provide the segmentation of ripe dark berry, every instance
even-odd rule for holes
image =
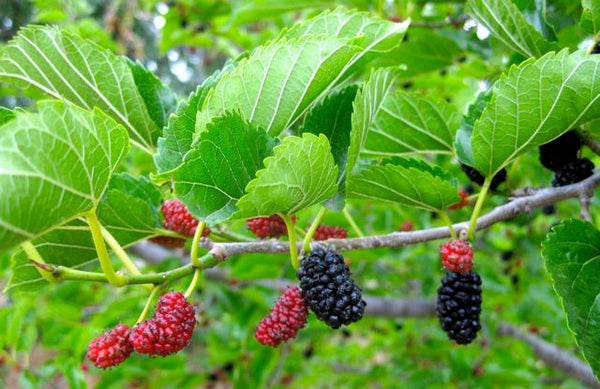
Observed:
[[[92,340],[89,344],[87,355],[88,359],[96,366],[104,369],[110,367],[119,365],[128,358],[133,350],[133,347],[129,341],[130,328],[124,324],[119,324],[105,334]]]
[[[473,185],[469,184],[466,184],[463,189],[463,191],[470,195],[472,195],[473,194],[475,189]]]
[[[447,271],[438,290],[437,307],[437,312],[440,323],[443,329],[448,335],[450,339],[454,340],[459,344],[469,344],[476,338],[477,332],[481,329],[480,320],[481,305],[482,301],[481,279],[477,273],[473,271],[462,273]]]
[[[268,315],[259,324],[255,333],[255,338],[263,345],[277,346],[282,342],[286,342],[297,335],[298,331],[303,328],[306,324],[308,313],[308,308],[301,291],[298,287],[290,287],[284,293],[277,302]]]
[[[511,260],[514,256],[514,252],[509,250],[510,251],[506,251],[502,252],[501,256],[501,260],[503,261],[507,261]]]
[[[157,236],[155,237],[150,239],[150,241],[161,246],[169,248],[179,248],[184,247],[185,243],[185,239],[178,238],[165,236]]]
[[[590,53],[591,54],[600,54],[600,41],[595,43],[593,48]]]
[[[343,325],[348,325],[361,319],[363,315],[366,303],[362,298],[362,293],[350,277],[351,273],[342,256],[331,250],[326,251],[320,248],[315,248],[312,253],[301,260],[297,275],[300,281],[300,286],[309,304],[312,311],[316,314],[317,318],[323,321],[332,328],[336,329]]]
[[[572,161],[577,159],[579,150],[582,144],[582,140],[576,131],[569,131],[554,140],[539,147],[540,155],[539,157],[541,165],[548,169],[554,171],[560,170],[563,166]]]
[[[443,244],[440,249],[440,254],[443,267],[454,272],[466,272],[471,270],[473,263],[473,258],[474,254],[471,246],[468,241],[462,240],[452,240]]]
[[[556,212],[556,208],[554,204],[550,204],[550,205],[545,206],[542,208],[542,212],[546,215],[551,215],[555,213]]]
[[[555,172],[554,178],[552,182],[552,187],[558,187],[573,184],[581,181],[593,175],[594,165],[588,158],[584,158],[582,159],[577,159],[568,163]]]
[[[467,165],[461,163],[461,167],[463,171],[472,182],[482,186],[485,178],[480,172],[473,168]],[[490,190],[495,190],[500,184],[506,180],[507,176],[506,169],[503,169],[495,175],[492,180],[490,186]]]
[[[188,211],[184,204],[180,201],[176,199],[172,199],[164,202],[162,206],[162,212],[165,218],[163,225],[164,228],[170,230],[175,231],[185,236],[191,237],[194,236],[196,229],[199,223]],[[202,236],[208,236],[210,233],[210,228],[205,227],[202,233]]]
[[[325,240],[329,239],[336,238],[340,239],[347,238],[348,235],[346,229],[337,226],[323,225],[319,225],[315,232],[313,236],[313,240],[319,241],[321,240]]]
[[[275,214],[268,217],[251,218],[247,220],[248,227],[256,236],[262,239],[267,238],[278,238],[287,235],[287,229],[285,223],[279,215]],[[292,216],[292,223],[296,220],[295,216]]]
[[[139,324],[131,330],[130,341],[137,353],[166,356],[177,352],[184,348],[190,342],[196,322],[195,314],[195,310],[180,292],[173,292],[161,296],[154,317]]]

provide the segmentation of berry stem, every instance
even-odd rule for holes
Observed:
[[[140,275],[141,273],[134,263],[131,260],[129,256],[123,248],[109,231],[105,227],[101,226],[102,235],[105,241],[116,255],[122,263],[125,268],[132,274],[136,275]],[[146,290],[150,291],[153,289],[153,285],[149,284],[142,285]]]
[[[95,247],[101,267],[109,283],[115,286],[120,287],[126,285],[127,281],[124,276],[116,273],[113,267],[102,235],[101,226],[96,214],[95,208],[85,214],[87,221],[88,221]]]
[[[153,287],[148,298],[147,299],[143,309],[137,321],[136,320],[136,325],[140,323],[145,320],[148,315],[151,305],[158,292],[162,289],[162,285],[158,284]]]
[[[467,234],[467,238],[471,241],[474,237],[474,234],[477,220],[482,209],[487,193],[489,190],[493,176],[488,176],[485,180],[476,202],[475,206],[472,213]]]
[[[46,263],[40,254],[31,241],[27,241],[23,243],[22,242],[21,247],[26,254],[29,258],[34,260],[39,263],[44,264]],[[44,270],[41,267],[37,266],[36,267],[44,279],[51,283],[58,281],[50,271]]]
[[[194,275],[191,282],[188,287],[184,294],[184,296],[187,300],[190,296],[197,287],[198,284],[201,276],[201,270],[197,268],[194,272]]]
[[[297,246],[295,229],[294,228],[294,224],[291,219],[291,217],[280,212],[279,215],[285,223],[287,230],[289,240],[290,250],[290,256],[293,268],[298,271],[300,265],[299,263]]]
[[[441,210],[442,211],[438,211],[438,214],[444,222],[448,227],[449,228],[452,239],[457,239],[457,235],[452,222],[451,220],[445,211]]]
[[[315,232],[321,223],[322,219],[326,212],[328,208],[321,207],[314,219],[311,225],[304,238],[303,243],[303,249],[306,254],[309,254],[311,250],[310,245],[313,238]]]
[[[345,217],[353,230],[358,237],[364,237],[364,235],[347,209],[348,208],[344,208],[342,212]]]
[[[191,253],[191,261],[192,265],[196,267],[198,264],[198,254],[200,239],[201,237],[206,224],[205,222],[199,222],[199,223],[196,228],[192,242]]]

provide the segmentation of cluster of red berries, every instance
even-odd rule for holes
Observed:
[[[318,241],[330,239],[334,238],[338,239],[342,239],[347,238],[348,234],[346,229],[338,226],[324,225],[319,225],[315,231],[313,236],[313,240]]]
[[[145,320],[131,329],[126,324],[119,324],[102,336],[94,339],[90,342],[87,357],[97,367],[106,368],[118,365],[126,360],[133,351],[144,354],[166,356],[178,352],[190,343],[196,323],[195,309],[185,298],[181,292],[166,293],[160,298],[153,318]]]
[[[443,244],[440,249],[440,253],[443,267],[451,271],[462,273],[471,270],[473,263],[474,252],[468,241],[464,240],[451,240]]]
[[[180,201],[176,199],[172,199],[164,202],[161,208],[164,218],[163,227],[168,230],[174,231],[182,235],[189,237],[193,237],[199,223],[188,211],[184,204]],[[151,241],[162,246],[172,248],[179,248],[185,246],[185,239],[162,236],[151,238]],[[208,236],[211,232],[210,228],[205,227],[202,233],[203,237]]]
[[[263,345],[277,346],[282,342],[286,342],[297,335],[298,331],[306,325],[308,314],[308,306],[300,289],[294,286],[287,289],[280,298],[267,316],[259,324],[255,333],[255,338]]]
[[[268,217],[261,217],[248,219],[247,222],[248,228],[258,237],[262,239],[269,238],[278,238],[287,235],[287,229],[284,220],[279,215],[275,214]],[[292,216],[291,220],[294,224],[297,217]]]

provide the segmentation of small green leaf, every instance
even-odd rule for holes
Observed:
[[[227,25],[232,27],[250,23],[254,23],[258,20],[264,18],[267,14],[270,18],[290,12],[297,11],[309,8],[326,8],[332,6],[333,2],[330,0],[281,0],[277,1],[263,0],[246,0],[234,2]]]
[[[581,4],[583,8],[581,16],[579,23],[580,28],[586,33],[591,34],[597,34],[600,30],[600,3],[595,0],[582,0]]]
[[[138,92],[131,70],[123,59],[92,43],[54,27],[40,26],[31,26],[21,30],[14,40],[3,50],[0,59],[0,80],[10,82],[22,87],[32,86],[55,98],[68,101],[87,109],[98,107],[125,127],[129,133],[132,142],[149,152],[153,149],[160,130],[149,115],[144,101]]]
[[[4,124],[5,123],[14,118],[14,112],[11,110],[4,107],[0,107],[0,125]]]
[[[445,153],[452,154],[454,135],[460,124],[460,115],[453,106],[446,102],[400,91],[387,94],[383,100],[369,128],[366,142],[363,147],[362,154],[369,157],[394,156],[417,154]]]
[[[440,169],[431,167],[424,162],[411,159],[393,158],[390,162],[372,166],[348,178],[347,197],[352,198],[391,202],[424,209],[431,211],[443,210],[458,202],[457,188],[451,181],[449,175]]]
[[[323,134],[327,137],[330,143],[332,152],[335,162],[338,167],[338,194],[328,201],[328,206],[339,211],[343,208],[344,202],[346,167],[350,137],[353,103],[358,91],[358,86],[350,86],[337,93],[333,94],[329,96],[309,112],[305,119],[302,131],[312,133],[316,135]]]
[[[213,116],[218,116],[228,110],[239,110],[245,119],[258,126],[265,128],[270,135],[277,136],[299,118],[316,98],[330,86],[354,55],[360,51],[360,47],[352,45],[348,40],[323,36],[306,36],[292,40],[281,39],[261,47],[252,53],[250,57],[241,61],[233,71],[223,76],[207,97],[196,124],[196,138]]]
[[[454,146],[458,157],[461,162],[469,166],[474,166],[475,164],[473,153],[471,146],[471,142],[473,130],[476,121],[480,118],[483,111],[491,99],[492,97],[492,89],[488,89],[487,91],[479,94],[476,99],[468,108],[468,112],[463,118],[460,127],[457,132],[455,138]]]
[[[7,249],[38,236],[97,206],[121,158],[127,153],[129,145],[126,130],[96,108],[91,112],[56,101],[38,104],[39,113],[16,112],[16,117],[0,127],[0,186],[3,192],[0,207],[0,250]]]
[[[337,192],[336,182],[338,174],[338,169],[334,161],[327,138],[323,135],[316,136],[306,132],[302,137],[289,136],[284,139],[281,145],[277,146],[273,149],[274,155],[264,160],[265,169],[258,171],[255,178],[246,187],[247,194],[238,201],[239,210],[233,217],[240,218],[246,218],[269,215],[280,212],[290,215],[316,204],[326,200]]]
[[[547,142],[578,125],[600,116],[600,57],[595,55],[588,56],[581,50],[570,55],[566,49],[558,53],[550,53],[538,59],[531,59],[510,70],[508,74],[501,77],[490,101],[475,124],[471,142],[476,169],[486,176],[492,176],[523,153]]]
[[[263,167],[263,160],[272,153],[275,142],[264,130],[258,129],[241,118],[240,113],[230,113],[214,118],[212,122],[207,125],[206,131],[202,132],[198,141],[186,156],[183,165],[174,172],[174,189],[176,196],[185,203],[190,213],[201,220],[214,224],[227,220],[236,210],[236,203],[244,195],[246,186],[254,177],[257,171]]]
[[[498,39],[505,45],[511,49],[528,57],[539,57],[547,52],[559,49],[559,46],[552,42],[547,41],[527,20],[518,9],[516,5],[509,0],[468,0],[467,5],[467,12],[483,25]]]
[[[177,104],[177,98],[173,91],[168,87],[157,77],[138,61],[133,62],[129,58],[124,57],[133,75],[134,81],[145,104],[148,113],[157,126],[162,129],[164,126],[170,113],[173,112]]]
[[[592,368],[596,377],[600,377],[600,338],[598,334],[600,330],[600,284],[597,279],[600,272],[600,232],[590,224],[582,220],[570,219],[554,227],[542,244],[542,255],[545,260],[547,270],[551,275],[555,290],[562,300],[563,308],[566,313],[569,328],[575,335],[576,340],[589,364]]]

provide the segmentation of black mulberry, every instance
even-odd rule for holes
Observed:
[[[567,132],[550,142],[539,147],[540,155],[540,163],[546,168],[552,171],[556,171],[559,170],[568,163],[577,159],[579,151],[582,145],[582,141],[577,132],[572,130]]]
[[[442,280],[442,284],[438,289],[437,312],[440,323],[443,329],[448,335],[450,339],[454,340],[459,344],[469,344],[476,338],[477,332],[481,329],[480,320],[481,305],[482,301],[481,278],[476,272],[472,271],[460,273],[448,271]]]
[[[553,187],[558,187],[568,185],[579,182],[591,176],[595,166],[588,158],[584,158],[582,159],[577,159],[566,164],[560,170],[556,171],[552,184]]]
[[[357,287],[350,277],[351,273],[342,256],[331,250],[326,251],[320,248],[315,248],[309,256],[304,257],[301,261],[297,275],[300,281],[300,286],[311,309],[319,319],[323,321],[332,328],[337,329],[343,326],[362,319],[366,303],[362,298],[361,288]]]
[[[481,173],[472,167],[461,163],[461,167],[463,171],[472,182],[477,184],[481,186],[484,182],[485,178]],[[506,180],[507,174],[506,169],[503,169],[494,176],[490,185],[490,190],[495,190],[500,184]]]

